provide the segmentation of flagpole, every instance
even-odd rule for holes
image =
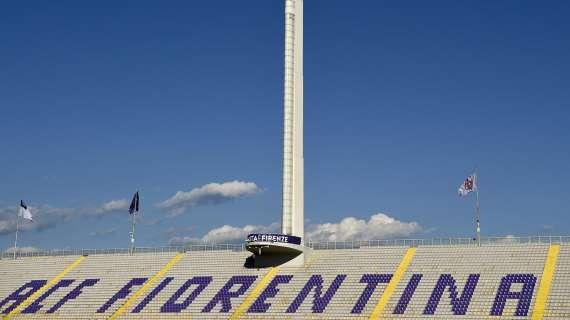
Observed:
[[[16,211],[17,215],[16,232],[15,236],[14,249],[14,260],[16,260],[17,244],[18,239],[19,225],[19,215],[20,217],[19,210],[20,206],[18,206]]]
[[[138,189],[134,196],[132,201],[131,206],[129,209],[132,217],[131,218],[131,222],[130,243],[130,250],[129,250],[131,255],[134,254],[135,242],[135,235],[136,215],[138,214],[139,206],[138,208],[139,204],[138,205],[139,200]]]
[[[130,254],[133,254],[134,252],[135,234],[135,226],[136,222],[135,220],[136,212],[133,212],[132,217],[131,233],[129,234],[131,235],[130,240]]]
[[[477,242],[478,246],[481,246],[480,224],[480,209],[479,194],[478,177],[479,179],[478,172],[478,167],[476,167],[475,170],[475,176],[476,206],[476,224]]]

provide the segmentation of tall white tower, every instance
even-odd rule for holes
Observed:
[[[253,233],[248,235],[246,241],[246,249],[254,254],[254,267],[266,267],[280,265],[302,266],[311,253],[311,249],[304,246],[304,172],[303,145],[303,0],[285,0],[285,54],[284,85],[284,118],[283,161],[282,234]]]
[[[284,115],[283,172],[282,234],[303,238],[304,234],[304,169],[303,146],[303,0],[285,0],[285,59],[284,82]]]

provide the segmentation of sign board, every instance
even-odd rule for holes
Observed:
[[[247,242],[271,242],[286,243],[300,245],[301,243],[301,238],[299,237],[289,235],[275,234],[249,234],[247,237]]]

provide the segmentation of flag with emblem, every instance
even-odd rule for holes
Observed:
[[[474,173],[466,178],[465,180],[460,186],[458,190],[458,195],[461,197],[467,196],[470,193],[476,190],[477,186],[476,185],[476,174]]]

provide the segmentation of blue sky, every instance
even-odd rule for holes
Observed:
[[[0,147],[0,248],[13,245],[12,212],[21,198],[37,210],[35,225],[22,234],[21,245],[44,248],[125,247],[128,243],[129,215],[122,209],[103,213],[102,205],[114,200],[129,200],[135,190],[141,190],[141,216],[136,244],[143,246],[163,246],[176,239],[199,240],[210,231],[228,224],[236,231],[246,225],[268,226],[280,221],[283,48],[283,2],[262,0],[240,1],[172,1],[167,4],[151,1],[46,2],[42,1],[13,2],[0,4]],[[570,227],[569,191],[570,135],[570,80],[569,3],[562,1],[539,2],[531,1],[417,1],[399,2],[375,1],[305,0],[305,214],[308,228],[318,229],[351,216],[366,223],[374,215],[382,212],[396,221],[381,230],[361,229],[360,237],[412,237],[473,236],[473,198],[458,199],[457,187],[477,164],[480,169],[482,228],[483,235],[565,235]],[[219,193],[190,203],[176,215],[158,205],[181,191],[188,192],[209,184],[235,181],[254,183],[256,187],[230,195]],[[403,227],[403,233],[385,233]]]

